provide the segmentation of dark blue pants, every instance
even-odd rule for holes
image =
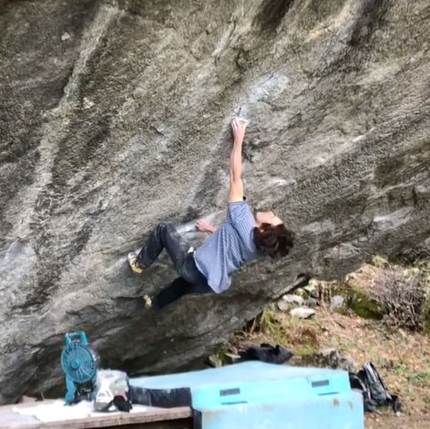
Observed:
[[[189,247],[182,239],[179,234],[171,223],[160,223],[153,231],[147,240],[144,246],[137,257],[138,264],[143,267],[150,267],[156,260],[164,248],[172,260],[174,266],[180,277],[176,279],[168,286],[162,289],[153,299],[153,304],[154,308],[160,309],[179,299],[184,295],[194,293],[209,293],[213,291],[208,284],[206,279],[196,266],[194,259],[193,253],[188,253]]]

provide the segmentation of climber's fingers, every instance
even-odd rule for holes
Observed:
[[[232,121],[231,125],[233,133],[235,137],[243,139],[245,132],[247,124],[247,122],[246,121],[241,119],[242,118],[236,118]]]

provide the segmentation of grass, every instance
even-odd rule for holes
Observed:
[[[317,350],[320,346],[318,338],[318,322],[311,320],[304,321],[290,316],[287,314],[277,310],[276,304],[272,303],[267,306],[263,311],[236,336],[236,340],[242,338],[249,340],[261,338],[270,338],[271,341],[282,345],[297,346],[300,353],[305,353]]]

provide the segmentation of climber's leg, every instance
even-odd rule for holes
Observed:
[[[130,253],[128,259],[131,267],[136,273],[141,273],[143,269],[153,264],[157,259],[163,249],[166,249],[174,265],[175,268],[179,273],[184,262],[189,247],[184,243],[179,234],[171,223],[160,223],[151,233],[142,249],[137,255],[132,253]]]
[[[209,293],[213,291],[208,284],[207,280],[201,272],[196,267],[194,260],[193,252],[187,252],[182,265],[179,268],[180,277],[176,279],[168,286],[164,288],[156,295],[151,297],[147,295],[144,298],[146,308],[160,309],[176,301],[186,294],[201,293]]]
[[[171,223],[161,223],[157,227],[150,235],[141,251],[136,255],[129,254],[129,261],[132,269],[136,272],[140,272],[154,263],[164,248],[168,252],[176,270],[180,276],[168,286],[155,296],[144,295],[144,300],[147,308],[161,308],[177,300],[186,294],[211,292],[212,290],[208,285],[206,279],[201,272],[197,269],[194,259],[194,252],[182,239]]]
[[[146,300],[146,308],[153,308],[157,310],[161,309],[174,302],[178,300],[183,296],[188,294],[199,293],[209,293],[212,291],[207,284],[193,284],[187,281],[183,277],[178,277],[169,285],[161,290],[158,294],[153,297]]]

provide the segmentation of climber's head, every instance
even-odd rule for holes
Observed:
[[[258,251],[263,255],[267,255],[274,259],[288,255],[291,249],[294,245],[294,233],[286,228],[281,219],[272,212],[258,212],[255,214],[256,226],[253,232],[253,239]]]
[[[267,224],[275,226],[279,225],[283,223],[281,219],[275,215],[272,211],[263,212],[257,211],[255,214],[255,219],[258,227],[264,224]]]

